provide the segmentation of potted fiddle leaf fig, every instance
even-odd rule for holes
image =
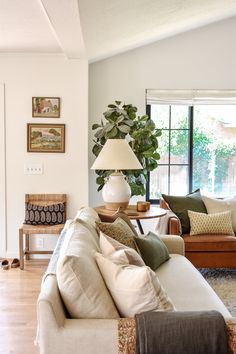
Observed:
[[[101,119],[100,124],[93,124],[92,129],[95,130],[94,139],[93,154],[97,157],[99,154],[107,139],[126,139],[143,167],[143,170],[122,171],[127,177],[128,182],[131,188],[131,195],[145,195],[145,189],[149,172],[157,168],[157,161],[161,158],[157,151],[158,147],[158,138],[161,134],[161,130],[157,129],[154,122],[146,115],[141,116],[137,115],[137,108],[131,104],[124,104],[120,101],[115,101],[115,104],[109,104],[107,110],[103,113],[104,119]],[[96,182],[98,185],[98,191],[102,189],[105,183],[105,180],[113,171],[95,170],[98,176]]]

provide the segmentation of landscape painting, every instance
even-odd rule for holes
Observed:
[[[32,100],[32,117],[51,118],[59,118],[60,116],[60,98],[58,97],[33,97]]]
[[[43,152],[64,153],[65,151],[65,124],[35,124],[27,123],[27,152]]]

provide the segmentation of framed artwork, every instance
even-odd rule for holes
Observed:
[[[60,98],[58,97],[32,97],[32,116],[34,117],[49,118],[59,118],[60,116]]]
[[[65,151],[65,124],[35,124],[27,123],[27,152],[43,152],[64,153]]]

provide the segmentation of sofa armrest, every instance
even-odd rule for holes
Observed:
[[[169,253],[176,254],[185,255],[185,246],[183,238],[179,236],[175,235],[159,235],[159,237],[165,244],[168,249]]]
[[[65,315],[65,311],[64,307],[59,291],[57,284],[56,275],[48,275],[42,283],[41,290],[38,300],[38,318],[40,323],[47,322],[47,326],[59,327],[63,326],[66,317]],[[48,317],[46,320],[45,316]]]
[[[181,227],[179,219],[176,217],[171,217],[169,220],[169,234],[174,235],[180,235],[181,233]]]

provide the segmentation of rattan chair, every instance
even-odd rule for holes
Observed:
[[[39,234],[60,234],[64,226],[64,223],[53,225],[38,225],[28,224],[24,223],[19,229],[19,251],[20,265],[20,269],[24,270],[24,255],[27,261],[30,259],[30,254],[52,254],[52,251],[42,250],[30,250],[30,246],[29,237]],[[25,203],[37,206],[41,206],[45,207],[54,204],[58,204],[63,203],[65,206],[63,214],[63,220],[66,220],[66,194],[25,194]]]

